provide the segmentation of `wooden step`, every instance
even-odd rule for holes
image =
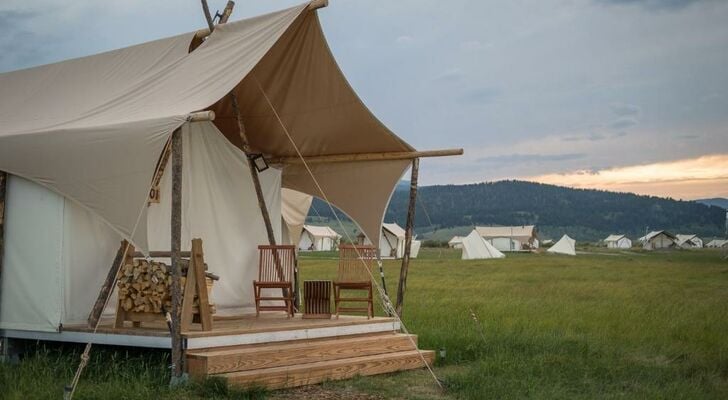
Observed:
[[[363,336],[335,338],[324,340],[316,340],[296,341],[283,344],[229,347],[224,349],[204,349],[200,351],[187,351],[187,371],[194,378],[201,378],[207,375],[286,366],[389,353],[412,350],[416,350],[417,340],[416,335],[396,334],[390,333],[384,335],[380,334]]]
[[[423,356],[428,364],[433,364],[435,357],[435,351],[426,351],[411,350],[393,353],[356,357],[288,366],[237,372],[217,375],[227,379],[229,384],[244,387],[263,387],[269,389],[287,388],[315,384],[329,380],[335,380],[348,379],[358,375],[366,376],[420,368],[425,366],[422,360]]]

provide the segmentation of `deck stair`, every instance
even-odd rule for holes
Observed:
[[[423,351],[416,349],[417,336],[391,332],[376,332],[365,334],[282,342],[191,350],[187,351],[187,369],[192,379],[203,379],[208,376],[219,376],[225,378],[231,384],[244,387],[264,387],[270,389],[284,388],[314,384],[329,380],[347,379],[359,375],[372,375],[424,367],[423,358],[430,364],[434,361],[435,355],[433,351]]]

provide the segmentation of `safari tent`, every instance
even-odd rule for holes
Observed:
[[[470,234],[462,239],[462,253],[461,258],[464,260],[502,258],[506,256],[487,241],[483,239],[477,231],[473,230]]]
[[[576,254],[575,249],[576,241],[568,236],[569,235],[564,234],[561,239],[551,246],[547,251],[548,253],[562,254],[575,256]]]
[[[338,233],[328,226],[324,226],[304,225],[300,240],[298,244],[298,249],[304,251],[334,251],[341,237]]]
[[[714,239],[707,243],[705,247],[710,248],[719,248],[728,245],[728,240],[722,239]]]
[[[703,240],[695,234],[676,234],[676,243],[678,247],[688,249],[696,249],[703,248]]]
[[[304,320],[298,312],[288,322],[284,313],[257,313],[258,297],[253,288],[265,261],[260,254],[285,242],[283,231],[300,225],[303,205],[292,211],[284,202],[285,190],[322,197],[350,216],[373,243],[379,242],[382,219],[394,187],[410,165],[415,175],[420,157],[459,154],[462,150],[420,152],[388,130],[361,102],[340,71],[326,43],[316,10],[325,2],[315,1],[269,14],[86,57],[0,74],[0,212],[1,245],[0,336],[146,347],[171,348],[175,377],[181,373],[182,340],[188,349],[185,364],[207,359],[198,349],[295,340],[300,337],[317,338],[397,331],[401,322],[394,318],[343,317],[338,321]],[[122,313],[117,284],[129,269],[158,262],[171,264],[171,331],[161,315],[145,312],[151,320],[125,319],[144,303]],[[392,371],[422,364],[420,352],[388,354]],[[184,292],[194,291],[198,307],[180,289],[184,270],[188,277]],[[185,328],[185,317],[199,315],[203,325]],[[264,385],[270,371],[255,370]],[[237,371],[237,383],[245,383],[246,372]],[[290,375],[308,366],[292,365]],[[323,379],[339,378],[333,369]],[[202,281],[215,285],[209,294]],[[189,371],[206,376],[206,368]],[[276,385],[295,385],[284,379]]]
[[[604,239],[604,242],[607,248],[616,249],[627,249],[632,247],[632,242],[629,238],[624,235],[617,234],[613,234]]]
[[[641,242],[644,249],[649,250],[666,249],[674,247],[677,245],[677,237],[669,232],[663,230],[659,231],[653,231],[642,237],[639,241]]]
[[[460,236],[454,236],[453,238],[448,241],[448,246],[451,248],[455,248],[457,249],[462,248],[462,244],[464,237]]]
[[[400,259],[404,256],[405,238],[406,233],[405,230],[396,223],[383,223],[379,243],[380,257]]]
[[[517,251],[537,249],[539,245],[537,237],[537,231],[536,227],[532,225],[526,226],[479,226],[475,228],[476,230],[483,238],[500,251]]]

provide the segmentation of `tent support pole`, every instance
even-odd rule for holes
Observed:
[[[181,325],[181,271],[181,239],[182,217],[182,180],[183,152],[181,128],[177,128],[173,133],[171,142],[172,182],[171,211],[171,273],[172,277],[171,294],[172,301],[171,318],[171,343],[172,381],[173,385],[182,375],[182,348]]]
[[[412,161],[410,188],[409,201],[405,233],[405,246],[400,273],[397,295],[396,310],[397,315],[401,318],[403,311],[403,306],[406,289],[406,283],[410,258],[411,246],[413,234],[413,228],[415,216],[415,209],[417,192],[418,180],[419,159],[415,157]]]
[[[113,289],[118,277],[119,270],[126,260],[130,249],[133,254],[133,247],[126,240],[122,240],[121,245],[113,261],[110,269],[97,297],[97,299],[88,317],[87,322],[89,328],[95,328],[98,323],[106,305],[106,301]]]
[[[236,94],[232,91],[230,94],[232,106],[238,126],[238,131],[242,144],[242,148],[248,160],[249,167],[255,190],[260,210],[264,221],[269,243],[272,247],[276,245],[276,241],[269,213],[261,187],[258,171],[256,167],[248,141],[242,116],[239,106]],[[281,265],[277,252],[273,252],[274,261],[279,279],[283,279],[284,274]],[[297,267],[294,271],[294,287],[298,287]],[[297,303],[297,294],[294,292],[294,303]],[[283,289],[284,296],[288,295],[288,289]]]
[[[5,205],[7,188],[8,180],[8,175],[6,172],[0,171],[0,283],[2,279],[3,262],[4,252],[4,236],[5,214]]]

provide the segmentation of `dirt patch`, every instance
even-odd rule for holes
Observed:
[[[295,399],[339,400],[385,400],[383,396],[369,394],[357,391],[349,388],[333,389],[327,389],[317,385],[315,386],[307,386],[295,389],[270,393],[267,398],[272,400]]]

